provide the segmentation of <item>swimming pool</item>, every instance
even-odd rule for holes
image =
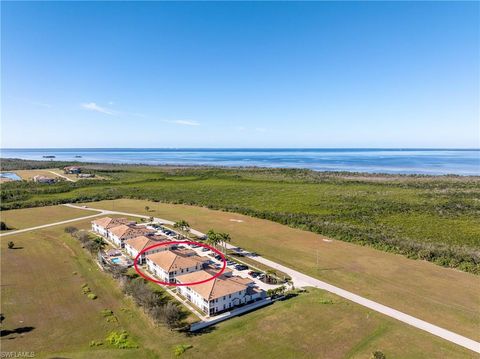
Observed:
[[[121,259],[120,261],[120,258],[112,258],[111,261],[112,263],[116,264],[120,263]]]
[[[21,179],[22,178],[15,173],[11,172],[3,172],[1,173],[0,174],[0,178],[6,178],[15,181],[20,181]]]

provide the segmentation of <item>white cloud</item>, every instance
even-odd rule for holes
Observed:
[[[171,123],[179,125],[188,126],[198,126],[201,124],[195,121],[183,120],[164,120],[161,122]]]
[[[267,131],[267,129],[263,128],[255,128],[255,131],[263,133]]]
[[[87,110],[94,111],[105,114],[110,115],[114,115],[114,112],[109,109],[102,107],[98,105],[94,102],[88,102],[90,103],[85,103],[81,104],[82,108],[86,109]]]

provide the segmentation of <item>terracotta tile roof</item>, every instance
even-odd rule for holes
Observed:
[[[231,280],[236,282],[237,283],[248,286],[248,285],[256,283],[254,281],[254,280],[248,278],[244,278],[239,276],[233,276],[229,278],[231,279]]]
[[[158,236],[147,237],[142,235],[137,237],[132,238],[125,241],[125,245],[128,245],[133,248],[137,251],[139,252],[143,250],[143,249],[154,245],[169,240],[167,239],[160,239],[154,238]],[[163,248],[165,248],[168,246],[164,246]],[[159,249],[162,249],[162,247],[159,247]]]
[[[245,279],[238,277],[227,277],[222,275],[210,281],[192,286],[191,289],[207,300],[210,300],[218,298],[244,290],[248,288],[246,284],[242,284],[240,279]],[[212,275],[206,271],[199,271],[175,277],[181,283],[188,283],[201,281],[212,277]]]
[[[146,256],[149,259],[160,267],[167,272],[189,268],[194,267],[199,263],[202,264],[209,260],[206,258],[194,255],[195,256],[186,256],[182,255],[182,251],[178,250],[174,251],[170,250],[156,253]]]
[[[118,218],[104,217],[97,220],[91,222],[93,223],[104,228],[109,229],[123,224],[124,225],[131,225],[135,223],[134,221],[129,220],[125,218]]]
[[[120,239],[127,237],[135,237],[145,235],[153,234],[154,232],[155,231],[145,228],[147,227],[133,226],[122,225],[124,224],[113,227],[110,230],[111,233],[116,236]]]

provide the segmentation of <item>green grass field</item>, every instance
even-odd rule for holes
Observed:
[[[477,252],[480,247],[480,179],[476,177],[426,177],[319,173],[303,170],[180,168],[136,166],[114,166],[98,164],[90,167],[96,174],[110,178],[106,181],[82,181],[75,183],[61,183],[50,186],[10,182],[2,186],[2,208],[6,209],[72,202],[118,198],[148,199],[162,202],[190,204],[245,214],[274,221],[325,235],[340,240],[373,246],[378,249],[394,252],[475,273],[480,272],[480,259]]]
[[[226,231],[232,235],[232,243],[260,254],[270,259],[371,299],[464,335],[480,340],[480,314],[478,310],[480,306],[480,277],[451,269],[440,267],[425,261],[411,260],[401,256],[341,241],[326,242],[322,236],[292,228],[269,221],[232,213],[191,206],[166,204],[135,200],[121,200],[87,203],[91,208],[113,209],[120,211],[150,215],[171,220],[186,219],[193,228],[206,232],[212,228],[219,231]],[[149,212],[145,212],[145,206],[150,207]]]
[[[4,221],[11,229],[15,230],[33,227],[45,224],[83,217],[95,214],[96,212],[89,210],[76,209],[58,205],[59,206],[52,206],[33,208],[29,208],[6,211],[1,211],[0,214],[1,221]]]
[[[10,334],[2,337],[2,351],[35,351],[38,357],[101,358],[171,358],[174,345],[187,344],[193,346],[182,357],[186,358],[223,357],[228,353],[229,358],[367,358],[373,350],[381,350],[390,358],[424,358],[426,353],[430,358],[474,358],[472,353],[445,341],[319,290],[311,290],[294,298],[217,325],[213,330],[199,335],[186,335],[155,326],[121,292],[116,282],[100,270],[76,241],[63,232],[62,226],[14,235],[1,239],[2,261],[2,312],[5,317],[1,330],[12,330],[31,327],[22,334]],[[102,341],[110,331],[125,329],[138,344],[140,349],[118,350],[106,344],[94,347],[88,346],[91,340]],[[85,282],[99,298],[90,301],[81,291]],[[112,309],[118,321],[108,322],[99,312],[104,309]],[[17,249],[6,249],[7,238],[15,242]],[[88,228],[89,220],[76,224],[80,228]]]

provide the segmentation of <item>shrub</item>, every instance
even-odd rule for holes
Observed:
[[[181,312],[177,305],[173,304],[172,302],[168,302],[166,305],[162,306],[164,313],[164,320],[166,325],[171,329],[179,327],[181,323]]]
[[[0,230],[8,230],[10,229],[4,221],[1,221],[0,224]]]
[[[70,234],[72,234],[78,232],[78,228],[77,228],[73,226],[68,226],[64,228],[64,232]]]
[[[90,343],[90,347],[98,346],[103,345],[103,342],[99,341],[92,340]]]
[[[377,351],[373,352],[370,358],[373,359],[386,359],[386,358],[385,354],[380,351]]]
[[[88,243],[86,242],[90,241],[90,236],[88,232],[81,230],[83,231],[78,231],[73,233],[74,236],[83,244]]]
[[[10,241],[8,243],[8,247],[9,249],[13,249],[15,245],[14,246],[14,242]]]
[[[87,286],[86,287],[82,287],[82,290],[84,294],[87,294],[91,292],[90,288]]]
[[[101,310],[101,312],[102,316],[106,317],[111,316],[113,315],[113,311],[109,309],[103,309],[105,310]]]
[[[180,356],[188,350],[188,349],[192,348],[192,345],[191,345],[179,344],[181,345],[177,345],[173,348],[173,352],[174,356],[178,357]]]
[[[97,299],[97,297],[94,293],[90,293],[86,296],[90,299],[93,300]]]
[[[107,320],[107,322],[116,322],[118,321],[112,310],[108,309],[105,309],[101,311],[102,316],[104,316]]]
[[[134,348],[138,348],[138,344],[132,339],[130,338],[128,333],[124,330],[119,332],[115,331],[112,331],[106,338],[106,342],[118,348],[123,349]]]

